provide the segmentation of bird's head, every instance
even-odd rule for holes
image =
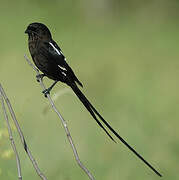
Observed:
[[[42,39],[51,39],[52,37],[50,32],[46,25],[43,25],[45,24],[34,22],[36,23],[33,23],[29,24],[25,32],[26,33],[30,36],[28,37],[35,36],[36,36]]]

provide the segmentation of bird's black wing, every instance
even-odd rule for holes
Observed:
[[[49,59],[50,61],[54,61],[53,64],[55,61],[56,66],[58,66],[59,70],[63,72],[64,74],[65,72],[65,76],[69,76],[67,77],[71,79],[71,81],[77,82],[82,88],[83,86],[81,82],[80,82],[76,76],[73,71],[68,64],[67,65],[66,59],[62,52],[62,51],[55,41],[51,40],[53,41],[43,43],[46,45],[42,48],[45,48],[48,53],[48,57],[50,57]]]

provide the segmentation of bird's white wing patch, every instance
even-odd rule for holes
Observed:
[[[66,76],[66,73],[62,72],[63,75]]]
[[[66,68],[59,65],[57,66],[64,71],[67,71]]]
[[[58,54],[61,55],[63,53],[57,49],[53,44],[54,43],[49,42],[49,43]]]
[[[57,66],[62,70],[61,73],[65,76],[66,76],[66,72],[67,72],[66,68],[59,65]]]

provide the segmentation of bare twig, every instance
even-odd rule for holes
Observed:
[[[81,169],[83,169],[85,173],[86,173],[90,180],[95,180],[95,179],[91,173],[89,171],[82,163],[79,158],[76,148],[74,144],[68,128],[67,125],[66,121],[64,119],[60,113],[57,109],[54,103],[49,94],[47,94],[47,97],[51,106],[55,112],[56,112],[62,123],[69,142],[73,151],[73,153],[77,162]],[[25,54],[24,56],[30,66],[35,70],[37,75],[39,75],[39,71],[31,62]],[[43,90],[47,89],[46,88],[42,80],[43,79],[39,79],[39,82]]]
[[[16,157],[16,161],[18,173],[18,179],[21,180],[22,180],[21,167],[19,155],[17,151],[15,143],[13,137],[11,128],[8,117],[4,102],[3,96],[2,95],[0,90],[0,97],[3,111],[5,120],[6,120],[8,130],[9,136],[9,137],[11,144],[13,150]]]
[[[0,83],[0,89],[1,95],[4,99],[7,105],[12,118],[19,134],[21,142],[22,143],[25,150],[33,165],[33,166],[35,169],[37,173],[40,177],[43,180],[47,180],[47,178],[45,176],[40,170],[37,164],[37,163],[33,157],[27,145],[22,131],[17,120],[14,112],[10,102],[2,86],[1,85]],[[20,165],[19,163],[18,166]]]

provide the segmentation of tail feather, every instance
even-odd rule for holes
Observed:
[[[114,130],[109,124],[108,122],[104,120],[104,119],[94,107],[88,100],[85,96],[80,90],[75,83],[71,83],[70,86],[74,92],[86,108],[92,116],[96,121],[98,124],[105,132],[114,142],[116,142],[106,129],[104,127],[101,123],[97,118],[96,115],[100,118],[102,122],[106,125],[113,134],[125,145],[140,159],[150,168],[159,176],[161,177],[162,175],[150,164],[133,148]]]
[[[110,138],[111,139],[115,142],[116,142],[106,129],[104,127],[101,123],[97,118],[91,107],[91,104],[90,106],[89,102],[82,92],[80,91],[76,84],[71,84],[71,87],[74,92],[86,108],[92,116],[96,121],[98,124],[105,132]]]
[[[107,123],[104,119],[91,104],[90,102],[90,105],[93,110],[104,123],[111,131],[112,132],[116,135],[115,136],[119,138],[121,142],[129,148],[136,156],[140,159],[149,167],[159,176],[161,177],[162,176],[157,170],[152,167],[153,166],[149,164],[140,154],[125,141],[112,127]]]

